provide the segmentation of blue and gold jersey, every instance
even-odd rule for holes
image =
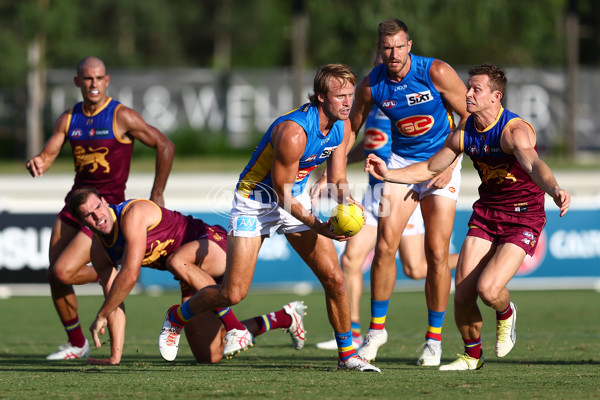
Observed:
[[[399,82],[395,82],[389,79],[386,66],[382,63],[370,72],[369,77],[373,101],[392,122],[392,152],[406,159],[422,161],[427,159],[442,147],[447,136],[455,127],[452,111],[447,105],[433,84],[429,72],[434,59],[410,54],[411,60],[411,67],[409,73]]]
[[[74,159],[75,173],[75,183],[67,196],[67,200],[71,192],[78,188],[85,187],[94,187],[110,203],[119,203],[125,200],[125,188],[129,173],[133,144],[131,140],[121,140],[117,134],[116,114],[121,105],[118,101],[108,98],[105,104],[98,110],[91,114],[86,113],[81,102],[73,106],[68,115],[67,130],[68,139],[71,145]]]
[[[391,150],[391,123],[388,117],[376,106],[374,106],[368,116],[365,124],[364,151],[366,156],[372,153],[384,160],[387,161],[390,156]],[[372,186],[382,182],[369,174],[369,184]]]
[[[273,129],[279,124],[290,119],[302,127],[306,134],[307,140],[305,148],[300,160],[295,180],[292,187],[292,195],[295,197],[303,193],[311,171],[328,159],[344,138],[344,121],[340,120],[336,121],[326,136],[321,133],[319,126],[319,114],[317,106],[311,103],[307,103],[301,107],[276,119],[265,134],[254,151],[248,164],[240,175],[236,190],[241,196],[264,203],[276,202],[276,197],[272,187],[271,173],[274,149],[271,140]]]

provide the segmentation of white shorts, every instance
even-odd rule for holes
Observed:
[[[284,234],[305,231],[311,229],[305,225],[282,208],[276,202],[268,203],[263,203],[243,197],[236,192],[232,204],[232,208],[229,219],[228,234],[240,237],[253,237],[266,235],[270,237],[275,233]],[[311,214],[315,215],[308,193],[303,193],[296,198]]]
[[[462,165],[461,160],[457,164],[452,174],[452,178],[447,186],[441,189],[427,188],[428,181],[417,184],[406,184],[405,186],[409,189],[414,191],[419,194],[419,200],[431,195],[437,195],[449,198],[456,201],[458,199],[461,181],[461,171]],[[419,162],[414,160],[409,160],[395,154],[392,154],[389,159],[387,165],[389,169],[397,169]]]
[[[377,217],[379,209],[379,203],[383,186],[383,182],[379,184],[375,185],[375,187],[369,186],[365,192],[362,202],[365,208],[366,220],[366,224],[377,227]],[[408,221],[404,231],[403,232],[403,236],[410,236],[424,233],[424,223],[419,204],[418,203],[416,208]]]

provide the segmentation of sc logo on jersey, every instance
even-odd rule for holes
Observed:
[[[408,117],[398,121],[396,124],[397,129],[405,136],[412,137],[423,135],[431,129],[435,121],[433,117],[429,115],[417,115]]]
[[[428,102],[432,100],[433,100],[433,96],[432,96],[430,91],[429,90],[424,92],[414,93],[406,95],[407,102],[409,106],[412,106]]]

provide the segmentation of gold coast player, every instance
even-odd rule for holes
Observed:
[[[478,296],[488,306],[496,310],[496,356],[505,357],[515,345],[517,308],[511,301],[506,285],[515,274],[527,254],[533,255],[546,220],[544,205],[544,192],[548,193],[560,209],[561,217],[567,212],[570,204],[570,194],[559,187],[550,169],[538,156],[536,149],[536,135],[532,126],[517,115],[503,108],[501,104],[507,82],[504,72],[495,65],[485,64],[470,69],[466,99],[467,109],[471,114],[464,125],[453,131],[446,140],[443,147],[427,160],[399,169],[388,170],[384,161],[372,155],[366,161],[365,169],[377,178],[396,183],[416,183],[426,181],[443,172],[464,152],[470,157],[482,180],[479,189],[480,198],[475,202],[467,236],[462,246],[456,273],[455,320],[465,345],[465,354],[450,364],[441,366],[439,370],[470,370],[482,368],[484,361],[481,345],[482,316],[477,305]]]
[[[119,203],[125,200],[124,192],[130,168],[130,162],[135,139],[156,150],[156,171],[150,199],[160,205],[164,205],[163,194],[174,156],[174,144],[155,128],[147,124],[138,113],[107,96],[106,92],[110,79],[103,62],[95,57],[87,57],[79,62],[74,80],[76,86],[80,88],[83,100],[61,114],[54,126],[54,132],[38,155],[27,161],[26,166],[33,177],[41,176],[48,170],[67,141],[71,144],[74,159],[75,173],[74,185],[65,198],[66,203],[74,190],[81,187],[95,187],[104,198],[111,203]],[[81,225],[65,206],[58,215],[50,238],[48,276],[53,302],[68,336],[68,342],[60,346],[58,351],[48,356],[50,360],[86,358],[89,353],[89,345],[82,332],[78,316],[77,298],[72,285],[86,284],[98,280],[94,268],[86,264],[90,262],[91,231]]]
[[[338,368],[365,371],[380,371],[356,355],[352,342],[349,307],[344,281],[332,239],[343,240],[348,238],[333,234],[324,223],[313,215],[310,198],[305,189],[310,173],[320,164],[327,161],[328,180],[339,190],[336,194],[338,202],[346,202],[346,193],[342,190],[346,184],[346,152],[351,133],[348,118],[353,98],[356,76],[346,65],[330,64],[319,68],[314,80],[314,94],[308,97],[311,102],[278,118],[270,127],[256,148],[236,187],[232,210],[230,216],[226,272],[221,286],[209,286],[201,290],[182,306],[167,314],[159,340],[161,354],[175,355],[176,349],[167,344],[171,324],[177,324],[176,313],[188,318],[198,313],[239,303],[247,295],[253,276],[258,254],[264,239],[275,233],[283,234],[316,275],[324,288],[329,319],[334,331],[338,347]],[[244,332],[232,344],[242,349],[252,341],[248,332]]]
[[[397,168],[426,159],[442,147],[444,140],[454,127],[453,111],[464,121],[468,116],[464,101],[465,85],[451,66],[441,60],[410,54],[412,44],[406,24],[396,18],[379,23],[377,47],[383,62],[372,70],[357,86],[356,97],[350,117],[353,132],[357,133],[375,104],[391,121],[392,139],[391,155],[388,161],[391,168]],[[427,263],[427,274],[425,284],[425,294],[428,311],[428,327],[422,352],[416,364],[423,366],[439,366],[442,352],[442,328],[451,286],[451,274],[448,263],[449,244],[451,236],[460,184],[460,159],[456,159],[446,171],[428,182],[417,185],[396,185],[384,184],[381,204],[389,205],[385,213],[380,213],[378,220],[378,236],[371,271],[371,319],[370,328],[358,353],[367,360],[375,359],[379,347],[387,342],[387,332],[385,326],[390,300],[396,280],[396,269],[395,256],[402,237],[402,233],[410,216],[419,203],[425,226],[424,244]]]
[[[99,337],[108,323],[111,341],[111,357],[107,359],[89,359],[87,364],[119,364],[122,355],[125,327],[125,312],[123,302],[135,285],[142,266],[162,270],[168,270],[180,281],[183,302],[200,288],[220,282],[225,269],[226,233],[223,227],[216,225],[211,226],[198,219],[159,206],[152,201],[136,199],[126,201],[117,205],[108,205],[92,187],[75,190],[69,200],[69,210],[95,233],[91,253],[92,264],[98,273],[105,295],[105,300],[90,328],[96,348],[102,346]],[[227,332],[250,329],[255,337],[277,327],[290,332],[295,349],[301,349],[304,344],[304,333],[303,320],[305,307],[302,302],[294,301],[286,305],[280,310],[240,322],[229,307],[221,308],[196,316],[185,328],[188,342],[197,362],[219,362],[223,356],[229,357],[233,354],[223,354],[224,346],[221,333],[221,323]],[[178,346],[180,329],[175,328],[172,338],[174,346]]]

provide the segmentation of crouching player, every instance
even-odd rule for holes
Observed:
[[[122,355],[126,320],[123,302],[136,284],[142,266],[170,271],[181,282],[183,303],[197,291],[220,280],[225,270],[226,231],[219,225],[209,226],[201,220],[158,206],[153,201],[139,199],[129,200],[117,205],[110,205],[92,188],[83,188],[74,192],[69,201],[69,210],[95,233],[91,253],[91,260],[99,276],[105,295],[105,300],[90,328],[96,348],[102,346],[99,337],[108,325],[111,341],[111,356],[107,359],[88,359],[89,364],[119,364]],[[284,305],[281,310],[240,322],[229,307],[220,308],[197,315],[185,327],[186,336],[196,360],[200,362],[218,362],[223,357],[230,358],[254,343],[254,337],[274,328],[282,328],[291,334],[294,347],[301,350],[305,339],[303,321],[305,306],[300,300]],[[250,332],[245,339],[247,345],[231,353],[224,351],[229,339],[239,341],[238,332]],[[173,341],[173,346],[177,348],[182,326],[171,326],[169,334]],[[221,324],[226,330],[223,342]],[[121,270],[117,270],[117,264],[121,264]]]

